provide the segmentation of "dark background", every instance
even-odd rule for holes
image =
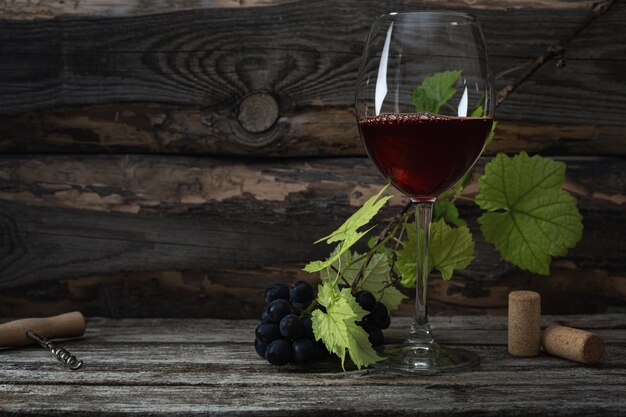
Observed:
[[[300,270],[306,262],[326,254],[331,248],[311,243],[335,228],[383,183],[359,143],[352,108],[358,64],[369,25],[379,12],[451,8],[476,14],[482,23],[499,88],[515,80],[520,71],[509,71],[538,56],[582,23],[594,2],[574,0],[304,1],[281,0],[115,1],[0,2],[0,317],[47,315],[78,309],[87,315],[255,318],[262,302],[262,289],[274,281],[316,280]],[[568,163],[566,188],[577,197],[586,227],[582,242],[563,259],[554,260],[549,278],[522,272],[500,259],[491,246],[483,242],[473,221],[478,259],[451,281],[431,280],[431,308],[434,313],[505,314],[508,291],[526,287],[542,292],[546,313],[626,312],[626,216],[626,4],[618,2],[572,41],[561,60],[545,64],[497,109],[498,131],[481,165],[496,152],[516,153],[521,150],[553,156]],[[466,218],[476,218],[477,210],[470,203],[460,207]],[[383,217],[391,217],[405,202],[398,197]],[[469,197],[477,191],[475,182],[468,190]],[[410,302],[400,312],[410,312]]]

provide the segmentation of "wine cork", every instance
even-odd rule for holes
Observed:
[[[536,356],[540,353],[541,339],[541,299],[538,293],[531,291],[514,291],[509,294],[508,319],[508,350],[511,355],[519,357],[529,357]]]
[[[603,339],[599,336],[586,331],[574,328],[557,325],[551,325],[543,332],[542,343],[545,351],[550,354],[559,357],[586,364],[594,365],[600,362],[605,350]]]

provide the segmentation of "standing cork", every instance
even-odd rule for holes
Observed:
[[[508,350],[511,355],[519,357],[529,357],[536,356],[540,353],[541,339],[541,299],[538,293],[530,291],[514,291],[509,294],[508,319]]]
[[[543,332],[542,343],[545,351],[550,354],[574,361],[592,365],[599,363],[605,351],[603,339],[599,336],[583,330],[557,325],[551,325]]]

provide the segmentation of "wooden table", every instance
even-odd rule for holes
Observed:
[[[556,415],[581,416],[626,414],[626,315],[600,315],[596,316],[544,316],[544,324],[558,322],[592,330],[605,338],[608,351],[599,367],[589,367],[546,355],[528,359],[512,358],[506,352],[506,317],[432,317],[437,337],[444,343],[473,348],[482,358],[481,368],[475,371],[435,376],[394,376],[366,370],[342,372],[336,360],[303,367],[273,367],[259,358],[253,348],[255,322],[200,319],[90,319],[84,339],[66,342],[65,346],[86,362],[86,366],[78,372],[66,371],[40,347],[0,350],[0,416],[31,414],[65,416],[133,414],[137,416],[205,415],[304,416],[427,415],[432,416],[465,415]],[[396,318],[387,336],[399,336],[409,320]]]

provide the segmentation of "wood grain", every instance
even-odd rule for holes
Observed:
[[[122,272],[96,275],[71,277],[2,289],[0,297],[0,316],[16,317],[47,316],[77,309],[87,314],[118,318],[129,317],[205,317],[232,319],[257,318],[263,306],[263,293],[265,288],[276,282],[282,282],[288,285],[297,280],[307,280],[315,287],[319,281],[317,276],[303,272],[301,263],[245,268],[210,269],[191,271]],[[611,311],[626,311],[626,275],[598,269],[575,268],[567,261],[557,261],[552,267],[550,278],[518,271],[497,275],[491,279],[477,279],[465,274],[456,274],[452,281],[444,281],[434,274],[430,282],[429,311],[433,314],[507,315],[507,298],[510,291],[521,289],[532,289],[542,294],[543,313],[596,314]],[[406,289],[405,293],[408,297],[395,315],[413,316],[413,291]]]
[[[49,19],[64,16],[88,16],[111,17],[134,16],[168,13],[189,10],[212,8],[233,8],[275,6],[292,2],[297,0],[198,0],[153,0],[149,2],[138,0],[98,0],[80,1],[40,0],[36,2],[25,0],[1,0],[0,5],[0,18],[13,20],[22,19]],[[449,7],[466,7],[480,9],[496,9],[501,10],[527,8],[571,9],[590,9],[594,2],[587,0],[444,0],[427,0],[423,3],[442,5]]]
[[[267,211],[258,210],[256,221],[274,221],[279,213],[302,216],[315,213],[320,215],[336,213],[340,205],[347,211],[359,206],[382,186],[384,181],[370,160],[366,158],[315,158],[284,160],[280,159],[242,159],[131,155],[16,155],[0,157],[0,200],[18,204],[60,208],[73,208],[107,212],[159,214],[212,213],[230,217],[228,209],[235,205],[241,210],[253,210],[255,206]],[[570,157],[562,158],[567,167],[565,188],[578,198],[580,207],[592,210],[606,210],[620,212],[626,203],[626,162],[621,158]],[[464,197],[473,197],[478,191],[477,180],[490,158],[481,158],[477,164],[472,183],[464,191]],[[401,207],[407,200],[396,191],[389,191],[398,197],[389,202],[391,207]],[[319,219],[310,219],[310,224],[319,224]]]
[[[23,152],[74,153],[126,153],[197,154],[243,156],[253,156],[262,152],[263,156],[278,157],[327,156],[366,156],[358,134],[353,112],[344,108],[328,107],[295,110],[282,113],[274,126],[275,135],[237,135],[213,126],[203,111],[150,105],[100,105],[65,110],[30,112],[15,116],[0,115],[0,151],[15,153]],[[559,124],[499,120],[496,136],[485,154],[501,152],[514,153],[522,150],[551,155],[592,155],[605,156],[626,155],[626,127],[577,124]]]
[[[442,343],[474,349],[482,358],[480,370],[429,377],[389,375],[370,370],[342,372],[339,363],[333,360],[307,366],[272,367],[256,355],[250,342],[256,322],[248,321],[151,319],[147,320],[123,320],[89,319],[85,338],[64,343],[87,363],[80,372],[65,372],[38,347],[0,351],[0,415],[15,416],[30,414],[66,416],[135,414],[155,416],[178,414],[192,415],[319,416],[415,415],[416,410],[426,416],[481,415],[541,416],[620,415],[626,411],[626,401],[621,394],[625,387],[626,325],[623,314],[595,316],[544,316],[543,325],[558,323],[592,330],[607,341],[607,353],[599,367],[587,367],[547,355],[526,359],[513,358],[506,353],[506,319],[491,317],[432,317],[434,332]],[[395,318],[386,335],[391,340],[401,337],[410,322],[406,319]]]
[[[47,314],[76,306],[92,314],[120,317],[153,315],[246,318],[258,315],[262,289],[276,281],[291,282],[297,279],[314,279],[299,271],[306,262],[326,256],[330,248],[311,243],[337,226],[383,184],[369,160],[361,158],[256,161],[154,156],[17,156],[0,161],[0,205],[3,243],[0,247],[0,315]],[[469,221],[477,242],[477,258],[471,267],[456,274],[457,279],[448,283],[434,281],[432,297],[441,312],[504,313],[507,291],[527,287],[539,287],[547,299],[546,312],[604,312],[609,306],[622,307],[626,297],[623,231],[626,227],[623,214],[626,164],[619,158],[569,158],[566,188],[578,198],[586,226],[582,242],[563,260],[555,264],[551,279],[522,273],[499,258],[493,247],[482,240],[475,221]],[[460,207],[466,219],[476,218],[478,212],[469,204]],[[394,213],[405,201],[397,197],[381,219]],[[476,184],[468,186],[468,198],[476,192]]]
[[[404,10],[417,7],[414,2],[396,1],[385,3],[353,0],[331,9],[326,2],[283,2],[258,13],[255,7],[215,8],[116,18],[88,17],[45,20],[5,20],[0,31],[0,112],[8,116],[0,141],[3,150],[47,151],[51,148],[112,150],[107,146],[130,135],[129,143],[123,151],[155,150],[182,153],[224,148],[228,154],[249,143],[248,154],[264,154],[267,145],[271,154],[279,154],[276,148],[295,149],[292,134],[302,120],[301,136],[329,152],[329,142],[355,148],[354,123],[325,121],[319,130],[314,115],[348,120],[363,40],[373,16],[389,8]],[[580,125],[592,130],[584,138],[591,139],[599,130],[618,128],[618,149],[622,153],[626,87],[622,83],[626,37],[623,27],[626,5],[621,3],[586,30],[566,54],[568,65],[560,70],[546,65],[498,110],[498,119],[517,122],[564,126],[570,132]],[[483,23],[495,72],[524,63],[585,18],[585,9],[558,9],[474,10]],[[271,127],[257,133],[245,129],[238,119],[244,99],[259,92],[271,93],[278,105],[279,119]],[[106,106],[109,122],[88,121],[97,109],[80,118],[75,106]],[[613,152],[616,146],[585,141],[580,151],[575,148],[570,152],[583,153],[605,146],[604,152]],[[443,7],[429,3],[420,5],[426,9]],[[499,81],[506,84],[515,74],[511,73]],[[45,118],[58,119],[62,119],[47,126]],[[304,155],[311,155],[311,147],[304,146]],[[111,114],[123,123],[110,123]],[[139,132],[132,132],[135,125],[141,124]],[[136,140],[144,144],[133,150]],[[135,115],[136,106],[145,110]]]

